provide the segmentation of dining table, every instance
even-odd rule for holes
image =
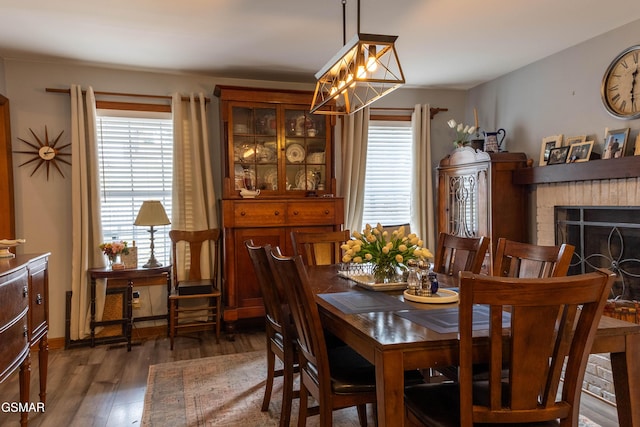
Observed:
[[[404,419],[404,370],[458,366],[457,302],[439,304],[405,301],[402,289],[382,291],[367,289],[341,274],[341,265],[308,266],[307,271],[316,299],[324,328],[345,342],[375,366],[376,378],[378,426],[402,426]],[[610,353],[619,422],[620,427],[640,426],[640,325],[609,317],[601,317],[590,354]],[[474,361],[481,362],[488,358],[487,327],[483,323],[483,316],[488,316],[478,307],[478,313],[474,312]],[[442,287],[455,285],[455,278],[438,276]]]

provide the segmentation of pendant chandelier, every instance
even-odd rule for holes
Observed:
[[[396,36],[360,33],[360,0],[357,7],[358,18],[357,25],[357,35],[346,43],[346,0],[342,0],[343,10],[343,48],[315,75],[317,82],[313,100],[310,112],[318,114],[332,114],[336,115],[351,114],[363,108],[396,89],[406,82],[400,65],[395,47]]]

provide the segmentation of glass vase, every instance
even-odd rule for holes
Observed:
[[[121,255],[119,254],[113,254],[115,255],[110,255],[108,256],[109,264],[109,268],[113,270],[115,265],[116,267],[122,264],[121,261]]]
[[[396,267],[391,263],[376,263],[373,267],[373,275],[375,283],[390,283],[395,281],[396,275]]]

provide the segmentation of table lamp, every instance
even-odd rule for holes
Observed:
[[[171,224],[164,209],[160,201],[154,200],[146,200],[142,205],[135,220],[134,225],[139,226],[150,226],[150,257],[147,263],[142,267],[147,268],[153,268],[162,266],[162,264],[157,261],[154,255],[154,226]]]

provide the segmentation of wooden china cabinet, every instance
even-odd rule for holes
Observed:
[[[237,320],[264,317],[264,308],[260,291],[244,242],[250,238],[257,244],[269,244],[280,247],[283,253],[292,255],[290,232],[296,230],[321,231],[341,230],[344,219],[343,199],[334,197],[336,188],[334,164],[333,118],[329,115],[314,115],[309,113],[313,92],[223,86],[217,86],[214,93],[220,100],[222,139],[223,179],[222,216],[223,237],[224,321],[227,332],[234,332]],[[241,198],[241,189],[261,190],[255,198]]]
[[[438,168],[438,231],[465,237],[488,236],[491,240],[490,250],[483,266],[483,272],[490,273],[494,253],[499,237],[527,243],[527,188],[523,185],[514,184],[513,179],[514,172],[530,166],[525,153],[511,153],[507,152],[491,153],[475,150],[469,147],[463,147],[455,150],[440,161]]]

